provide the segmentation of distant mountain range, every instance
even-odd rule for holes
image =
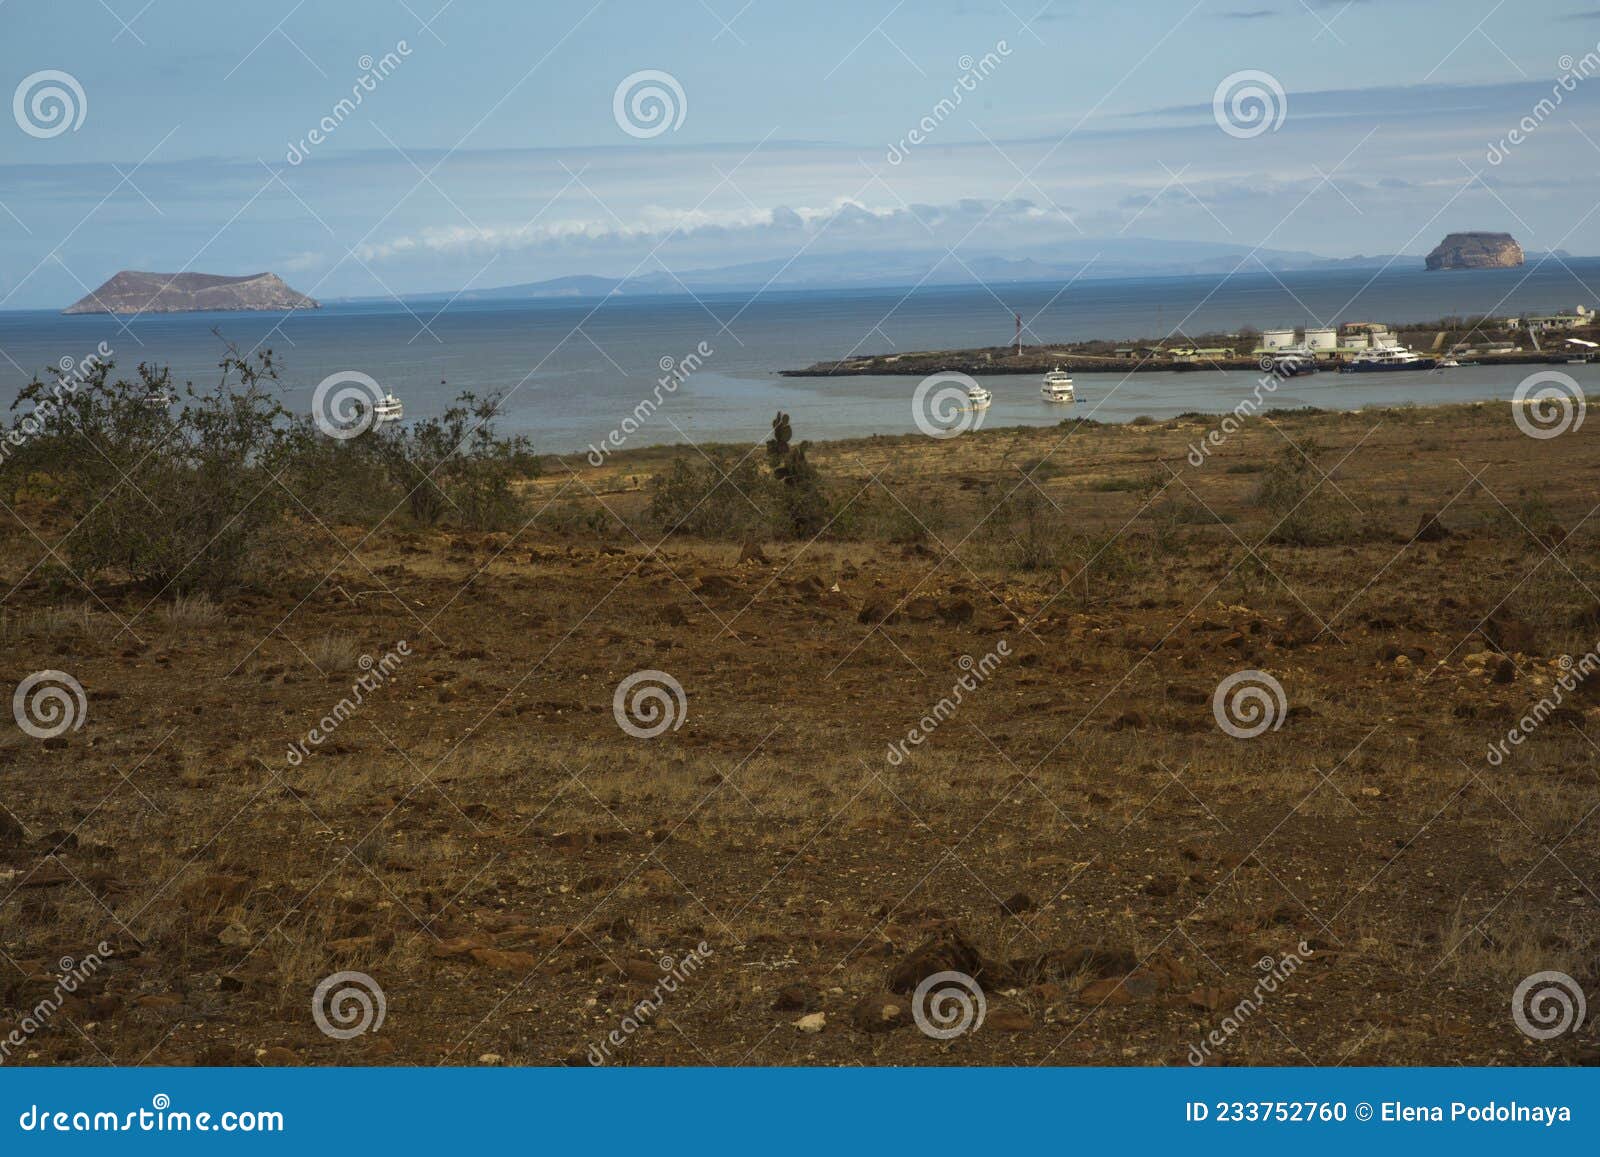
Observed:
[[[944,287],[1150,276],[1219,275],[1241,272],[1355,269],[1394,266],[1411,269],[1422,261],[1419,256],[1381,255],[1330,258],[1303,251],[1271,250],[1204,242],[1181,242],[1136,238],[1090,239],[1048,246],[1026,259],[981,255],[953,257],[938,251],[868,252],[801,256],[720,267],[648,273],[627,277],[576,275],[492,288],[405,294],[408,300],[496,301],[501,300],[753,292],[764,290],[840,290],[915,286]],[[377,298],[345,298],[351,302]]]

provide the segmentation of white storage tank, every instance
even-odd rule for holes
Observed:
[[[1338,347],[1338,337],[1337,330],[1333,328],[1308,328],[1305,332],[1305,344],[1311,351],[1321,353],[1333,353]]]
[[[1276,329],[1263,331],[1261,339],[1262,348],[1268,350],[1278,350],[1290,348],[1296,345],[1295,333],[1294,329]]]

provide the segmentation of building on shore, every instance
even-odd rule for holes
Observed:
[[[1516,319],[1508,319],[1512,328],[1526,328],[1539,333],[1568,331],[1596,324],[1596,312],[1580,303],[1573,312],[1550,315],[1529,315]]]

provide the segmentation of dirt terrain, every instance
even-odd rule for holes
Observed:
[[[1559,684],[1600,641],[1600,423],[1545,439],[1523,435],[1506,405],[1252,418],[1207,455],[1194,451],[1215,419],[869,439],[810,449],[843,512],[817,541],[703,541],[645,531],[641,515],[668,451],[624,452],[596,470],[574,455],[529,485],[536,517],[514,534],[305,524],[275,570],[217,601],[73,581],[49,551],[71,529],[24,505],[5,516],[3,672],[9,688],[42,669],[67,673],[84,689],[72,728],[42,739],[8,722],[0,746],[0,1035],[20,1029],[4,1064],[1268,1064],[1595,1064],[1595,1021],[1537,1040],[1513,1019],[1512,991],[1532,973],[1561,971],[1600,1002],[1600,694]],[[944,1040],[921,1028],[913,990],[937,972],[961,972],[982,995],[983,1020]],[[50,1016],[34,1012],[91,953],[99,959]],[[1551,696],[1560,698],[1496,758],[1490,748]],[[373,1008],[327,1004],[353,982]]]

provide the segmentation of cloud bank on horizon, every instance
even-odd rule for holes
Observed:
[[[1530,0],[1511,10],[1493,0],[1315,0],[1266,5],[1165,0],[1138,6],[1002,0],[824,2],[806,6],[724,0],[667,6],[617,0],[521,5],[505,0],[354,0],[331,13],[299,0],[269,0],[221,23],[200,0],[160,0],[142,9],[114,0],[85,16],[57,5],[5,6],[0,72],[14,115],[0,121],[0,309],[63,307],[121,268],[241,273],[274,270],[317,298],[447,291],[590,274],[621,278],[742,264],[933,252],[960,262],[1047,260],[1136,237],[1340,256],[1426,252],[1446,231],[1509,230],[1529,249],[1600,253],[1594,182],[1600,155],[1600,13],[1555,0]]]

